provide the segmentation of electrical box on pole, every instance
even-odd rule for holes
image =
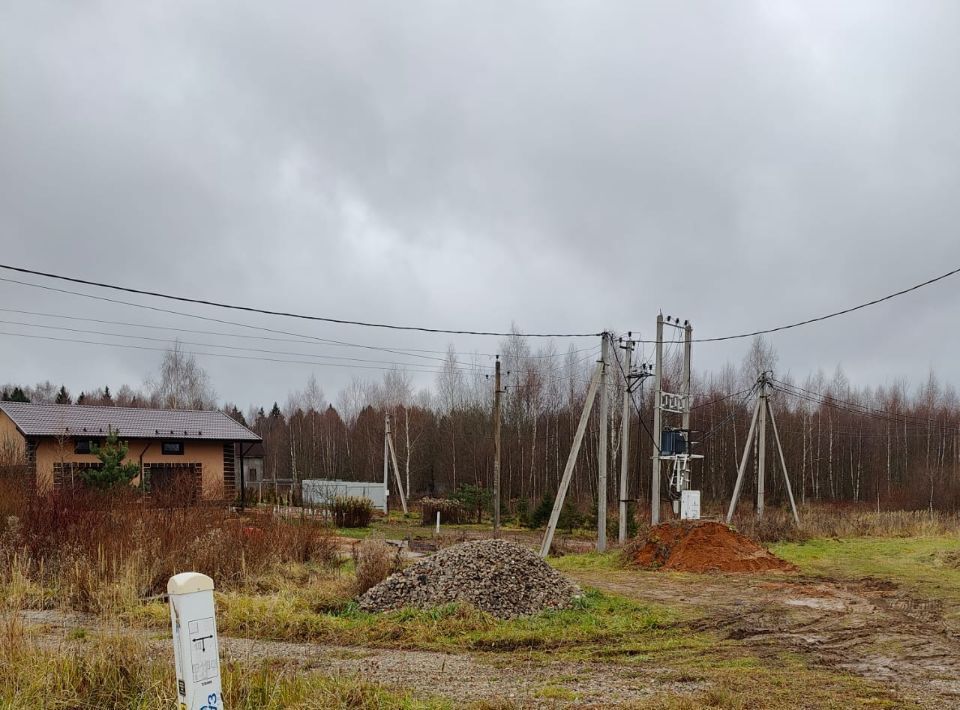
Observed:
[[[172,627],[179,710],[222,710],[223,705],[218,644],[213,593],[214,585],[210,577],[199,573],[187,572],[172,576],[167,584]]]
[[[657,319],[656,366],[655,372],[654,433],[653,474],[651,484],[651,523],[657,525],[660,519],[660,486],[661,468],[664,463],[670,466],[668,491],[674,514],[683,516],[682,503],[684,492],[689,490],[692,476],[691,461],[704,457],[691,452],[690,426],[691,404],[691,372],[692,327],[689,322],[667,316],[666,321],[661,314]],[[680,392],[668,392],[663,389],[663,324],[683,330],[683,363],[680,386]],[[665,426],[664,422],[671,416],[680,415],[680,426]],[[692,505],[692,497],[686,496]]]

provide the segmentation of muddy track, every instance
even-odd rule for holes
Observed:
[[[960,632],[945,621],[940,602],[910,595],[892,582],[870,579],[847,581],[791,575],[674,575],[652,572],[624,572],[605,579],[587,573],[575,575],[581,582],[636,599],[679,606],[688,614],[690,627],[713,632],[762,656],[787,650],[797,652],[826,667],[843,669],[893,686],[902,697],[930,708],[960,707]]]
[[[669,669],[639,668],[602,661],[547,661],[536,655],[485,653],[453,653],[277,641],[221,636],[219,640],[223,658],[257,664],[261,662],[281,663],[286,670],[356,677],[391,688],[414,691],[418,697],[441,697],[464,703],[483,702],[483,706],[505,710],[543,710],[561,708],[593,709],[643,706],[654,696],[668,691],[680,696],[694,694],[705,687],[701,680],[676,679]],[[89,614],[51,610],[35,611],[20,611],[20,618],[27,627],[30,642],[52,650],[65,650],[85,644],[70,633],[79,628],[97,635],[139,635],[153,654],[173,659],[170,639],[158,639],[156,629],[133,628]]]

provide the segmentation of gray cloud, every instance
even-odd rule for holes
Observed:
[[[954,227],[958,217],[960,97],[954,75],[960,55],[953,36],[960,11],[954,3],[522,3],[167,3],[155,7],[113,2],[6,4],[0,14],[0,238],[5,261],[166,291],[350,318],[502,330],[514,320],[528,330],[651,329],[657,309],[691,318],[702,336],[776,325],[852,304],[919,281],[956,264],[960,253]],[[902,374],[919,381],[931,365],[955,381],[954,284],[947,283],[868,312],[775,337],[783,367],[798,373],[842,363],[857,383],[881,382]],[[4,380],[63,379],[76,388],[143,379],[159,354],[0,337]],[[279,398],[306,379],[310,368],[214,359],[207,362],[220,395],[242,403]],[[183,325],[181,320],[0,284],[4,307]],[[448,339],[245,319],[317,335],[387,345],[443,349]],[[742,357],[746,343],[699,346],[695,360],[702,369]],[[329,395],[350,377],[349,369],[317,369]],[[490,350],[494,344],[461,337],[457,348]]]

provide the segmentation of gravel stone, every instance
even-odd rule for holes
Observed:
[[[359,597],[360,609],[370,612],[381,612],[406,607],[425,609],[456,602],[465,603],[501,619],[532,615],[543,611],[569,608],[581,594],[580,588],[547,564],[532,551],[516,543],[503,540],[477,540],[453,546],[421,560],[402,571],[394,574]]]

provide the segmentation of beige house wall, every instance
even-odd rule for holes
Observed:
[[[13,421],[4,412],[0,411],[0,465],[23,463],[26,451],[26,443],[24,438],[20,433]]]
[[[128,452],[124,462],[151,464],[202,464],[202,497],[207,498],[218,498],[223,496],[224,452],[223,441],[208,441],[184,440],[184,455],[165,455],[161,453],[161,441],[155,440],[133,439],[120,439],[128,444]],[[39,442],[36,453],[38,489],[49,490],[53,484],[54,463],[98,463],[99,459],[93,454],[74,454],[74,441],[70,437],[61,441],[45,438]],[[139,476],[132,481],[130,485],[140,485]]]

